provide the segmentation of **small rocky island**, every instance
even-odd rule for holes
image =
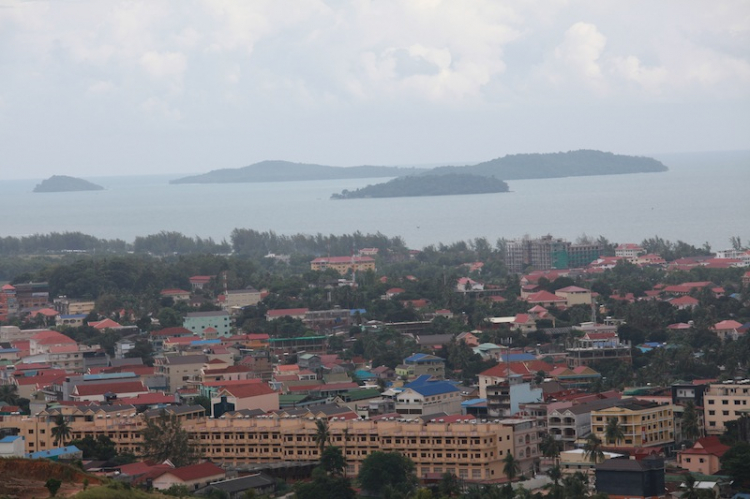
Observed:
[[[353,191],[344,190],[339,194],[333,194],[330,199],[382,198],[395,197],[437,196],[448,195],[480,194],[506,192],[509,190],[508,185],[503,181],[496,178],[467,174],[456,174],[452,173],[443,175],[427,175],[400,177],[381,184],[370,185]]]
[[[55,175],[45,180],[44,180],[33,189],[33,192],[64,192],[87,191],[93,191],[104,190],[104,187],[85,180],[80,178],[61,175]]]

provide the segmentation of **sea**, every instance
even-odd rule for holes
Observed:
[[[330,194],[388,180],[366,179],[234,184],[169,184],[169,180],[185,175],[86,177],[106,188],[102,191],[54,193],[31,193],[40,179],[0,181],[0,199],[4,209],[0,221],[0,236],[20,236],[42,233],[77,231],[102,238],[133,241],[135,237],[170,231],[228,242],[234,228],[272,230],[279,234],[342,234],[356,232],[401,236],[410,248],[419,249],[431,244],[450,243],[484,237],[494,244],[499,238],[536,237],[548,234],[573,241],[583,236],[603,236],[616,243],[637,242],[656,235],[674,241],[680,240],[699,246],[707,242],[714,250],[730,248],[730,237],[739,236],[745,244],[750,240],[750,151],[653,155],[670,168],[668,172],[656,173],[509,181],[509,193],[403,198],[331,200]]]

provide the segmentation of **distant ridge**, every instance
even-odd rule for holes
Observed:
[[[204,174],[190,176],[172,180],[171,184],[200,183],[225,183],[270,182],[394,177],[412,175],[441,175],[450,173],[488,176],[503,180],[535,179],[580,176],[646,173],[668,171],[667,167],[658,160],[647,157],[622,155],[593,150],[578,150],[574,151],[543,154],[515,154],[468,166],[445,166],[434,168],[412,168],[376,166],[337,167],[314,164],[296,163],[278,160],[264,161],[241,168],[214,170]]]
[[[204,174],[190,176],[172,180],[170,184],[201,183],[235,183],[299,181],[341,179],[394,177],[417,174],[428,170],[417,168],[409,168],[378,166],[337,167],[314,164],[296,163],[278,160],[269,160],[239,168],[214,170]]]
[[[85,180],[80,178],[61,175],[56,175],[44,180],[33,189],[33,192],[64,192],[87,191],[91,191],[104,190],[104,187]]]

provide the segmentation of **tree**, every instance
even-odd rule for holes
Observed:
[[[590,433],[586,439],[584,446],[584,456],[592,462],[600,462],[604,460],[604,454],[602,450],[602,443],[601,439],[597,437],[595,433]]]
[[[64,444],[67,439],[69,439],[71,433],[71,429],[62,414],[59,414],[55,420],[55,426],[51,429],[51,433],[54,438],[54,444],[57,446]]]
[[[750,443],[742,442],[737,442],[721,457],[722,469],[726,471],[741,487],[750,488],[750,466],[747,465],[750,463]]]
[[[196,453],[189,440],[189,434],[181,426],[180,420],[173,414],[168,414],[163,409],[159,416],[147,419],[145,428],[143,432],[143,452],[141,457],[161,462],[169,459],[177,468],[197,461]]]
[[[614,441],[615,445],[619,445],[620,441],[625,437],[624,430],[617,417],[609,417],[605,429],[605,438],[611,445]]]
[[[520,467],[518,462],[510,451],[508,454],[504,457],[503,462],[503,472],[508,478],[511,483],[520,472]]]
[[[452,497],[460,495],[460,483],[458,479],[454,474],[450,473],[444,473],[438,485],[438,491],[441,498],[446,497]]]
[[[682,417],[682,435],[688,440],[692,441],[700,436],[700,428],[698,415],[693,401],[688,401],[685,406]]]
[[[563,494],[566,499],[586,499],[587,495],[587,477],[580,472],[577,472],[572,475],[566,476],[563,480]]]
[[[544,457],[554,459],[555,465],[557,466],[561,450],[561,443],[551,434],[547,433],[545,435],[540,443],[540,449]]]
[[[319,456],[323,457],[323,454],[326,444],[329,444],[331,435],[327,419],[318,419],[316,422],[316,427],[315,442],[318,447],[319,451]]]
[[[338,476],[342,475],[346,467],[346,462],[341,449],[336,446],[330,446],[325,448],[320,459],[320,465],[330,476]]]
[[[206,415],[210,415],[211,413],[211,401],[209,397],[202,395],[195,397],[194,402],[194,404],[199,405],[201,405],[206,411]]]
[[[692,474],[688,474],[685,479],[684,488],[686,489],[680,499],[710,499],[714,497],[713,491],[698,489],[696,486],[697,480]]]
[[[117,451],[115,443],[106,435],[100,434],[95,437],[87,434],[83,439],[73,440],[70,445],[74,445],[82,451],[84,459],[90,459],[104,461],[111,460],[117,456]]]
[[[382,496],[386,491],[391,492],[395,491],[404,495],[408,495],[416,488],[417,482],[414,463],[408,457],[396,452],[388,452],[376,451],[367,456],[362,463],[358,477],[359,482],[362,488],[375,495]]]
[[[4,401],[8,405],[14,406],[18,405],[19,397],[17,386],[12,384],[6,385],[0,385],[0,401]]]
[[[552,484],[549,484],[548,488],[550,492],[549,497],[552,499],[563,499],[563,487],[559,484],[562,478],[562,474],[561,470],[558,465],[554,467],[548,470],[547,474],[549,478],[553,481]]]
[[[50,494],[50,497],[55,497],[62,484],[61,480],[55,478],[51,478],[46,481],[44,486],[47,488]]]

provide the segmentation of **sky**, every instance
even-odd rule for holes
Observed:
[[[479,162],[508,154],[593,149],[632,154],[750,149],[750,5],[749,1],[467,0],[266,0],[240,1],[218,0],[133,1],[67,0],[41,1],[0,0],[0,179],[43,178],[56,174],[86,177],[139,174],[198,173],[220,168],[235,168],[268,159],[336,165],[434,165]]]

